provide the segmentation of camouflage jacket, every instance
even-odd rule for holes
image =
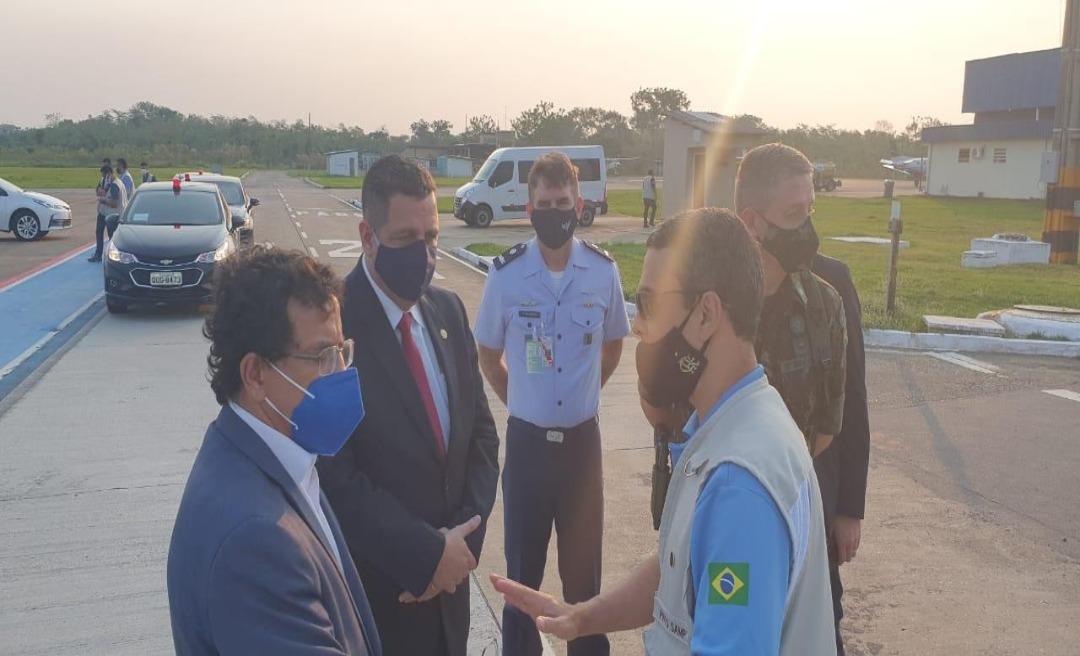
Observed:
[[[809,272],[791,274],[776,292],[766,299],[756,338],[755,349],[769,381],[779,392],[807,441],[808,447],[813,454],[817,434],[837,435],[842,425],[844,405],[847,333],[842,300],[836,290],[819,277]]]

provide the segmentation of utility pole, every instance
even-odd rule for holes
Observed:
[[[1080,82],[1080,12],[1080,0],[1067,0],[1061,52],[1061,71],[1053,137],[1053,145],[1057,166],[1056,183],[1047,184],[1046,208],[1042,240],[1051,245],[1050,264],[1076,264],[1080,231],[1080,174]]]

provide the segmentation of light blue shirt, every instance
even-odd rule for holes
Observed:
[[[691,575],[694,582],[694,629],[691,638],[691,652],[696,655],[751,655],[778,654],[790,583],[805,554],[809,536],[809,484],[804,484],[791,514],[796,530],[795,542],[801,553],[792,554],[792,540],[783,514],[761,482],[744,468],[732,463],[722,463],[713,471],[699,496],[691,529],[690,549]],[[709,563],[732,563],[747,564],[749,575],[746,606],[710,603]],[[726,392],[710,411],[706,421],[740,390],[765,375],[760,364]],[[703,423],[695,412],[684,427],[689,439],[671,452],[674,466]]]
[[[135,188],[133,177],[131,175],[129,170],[126,170],[121,176],[121,180],[125,188],[128,200],[133,195]]]
[[[316,517],[326,542],[330,546],[337,563],[341,566],[341,556],[320,503],[320,487],[319,478],[315,465],[317,456],[305,450],[288,437],[263,422],[234,402],[230,401],[230,407],[263,441],[270,449],[281,464],[290,478],[296,485],[310,509]]]
[[[508,375],[508,411],[513,416],[544,428],[570,428],[598,415],[601,383],[601,350],[604,342],[626,338],[630,330],[618,269],[615,264],[575,239],[567,267],[558,281],[546,267],[535,237],[526,244],[526,252],[500,269],[490,271],[474,328],[476,341],[486,348],[504,351]],[[548,338],[551,348],[551,361],[533,374],[528,369],[526,339]]]
[[[412,318],[411,331],[412,337],[419,350],[430,389],[439,419],[444,441],[444,447],[448,446],[450,427],[450,414],[446,381],[440,369],[432,340],[418,307],[415,303],[408,311]],[[363,269],[389,321],[399,344],[401,343],[401,335],[397,327],[405,313],[375,282],[368,269],[367,258],[361,258],[364,264]]]

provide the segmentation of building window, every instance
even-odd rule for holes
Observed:
[[[959,148],[958,163],[969,163],[971,156],[971,148]]]
[[[1007,148],[995,148],[993,152],[993,163],[998,164],[1002,164],[1006,163]]]

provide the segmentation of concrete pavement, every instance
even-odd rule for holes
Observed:
[[[1080,402],[1048,391],[1080,392],[1080,369],[1070,360],[979,355],[991,375],[920,354],[875,351],[867,354],[873,443],[868,512],[858,559],[844,568],[848,617],[844,626],[851,654],[1062,654],[1074,652],[1080,636],[1080,520],[1074,503],[1080,484],[1080,446],[1076,441]],[[198,333],[202,318],[192,313],[153,310],[103,318],[0,419],[0,654],[166,653],[170,646],[163,572],[169,534],[186,475],[205,428],[217,410],[205,378],[206,343]],[[621,365],[605,389],[601,416],[605,465],[605,586],[609,586],[656,549],[648,511],[651,440],[637,405],[632,339],[627,341]],[[356,218],[334,197],[278,174],[262,173],[247,178],[248,192],[264,200],[257,219],[257,239],[313,252],[343,274],[356,265]],[[477,616],[498,619],[502,604],[485,581],[487,573],[503,571],[501,494],[477,573],[484,596],[474,595]],[[459,292],[473,317],[482,291],[483,276],[450,258],[441,259],[439,284]],[[612,635],[614,654],[641,654],[638,632]],[[559,595],[553,540],[543,589]],[[491,653],[491,622],[475,636],[472,654]],[[491,396],[499,426],[505,426],[505,408]]]

